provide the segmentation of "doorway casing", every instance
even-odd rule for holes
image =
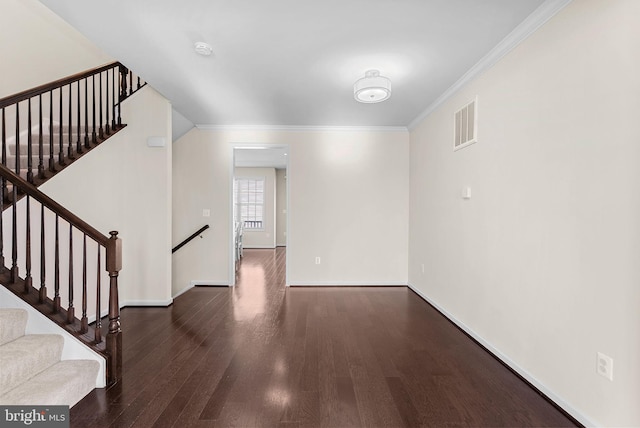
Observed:
[[[285,149],[286,154],[289,154],[289,144],[265,143],[231,143],[232,145],[230,164],[231,162],[229,185],[229,277],[229,286],[235,286],[236,275],[235,264],[235,233],[233,213],[234,195],[234,183],[236,163],[236,149]],[[285,257],[285,285],[289,287],[289,260],[290,238],[290,166],[290,156],[286,155],[286,178],[285,182],[286,188],[286,246],[287,249]],[[266,167],[271,168],[276,166],[260,165],[256,165],[256,167]]]

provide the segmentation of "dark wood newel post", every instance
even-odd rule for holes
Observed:
[[[120,81],[120,88],[118,100],[118,106],[117,125],[120,126],[122,125],[121,112],[121,104],[127,96],[128,87],[127,86],[127,76],[129,72],[128,68],[121,64],[119,65]]]
[[[122,334],[120,326],[120,321],[118,291],[118,276],[122,266],[122,241],[117,237],[118,231],[111,231],[106,254],[106,267],[110,277],[109,298],[109,322],[108,333],[106,339],[106,344],[107,352],[110,360],[107,367],[107,381],[110,385],[116,382],[121,378],[122,370]]]

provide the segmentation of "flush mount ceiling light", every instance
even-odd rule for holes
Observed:
[[[364,77],[356,81],[354,85],[354,96],[357,101],[364,103],[376,103],[384,101],[390,97],[391,93],[391,82],[387,77],[381,76],[378,70],[370,70],[366,72]]]
[[[194,45],[195,52],[203,56],[208,56],[212,54],[212,48],[208,43],[202,42],[196,42]]]

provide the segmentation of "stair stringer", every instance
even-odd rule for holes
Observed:
[[[49,320],[46,316],[42,314],[36,309],[16,296],[4,287],[0,286],[0,308],[18,308],[25,309],[28,313],[28,320],[25,334],[57,334],[63,337],[64,341],[64,345],[62,355],[62,360],[79,359],[86,359],[98,361],[100,368],[96,381],[96,388],[104,388],[106,385],[106,360],[99,354],[93,351],[65,330]]]

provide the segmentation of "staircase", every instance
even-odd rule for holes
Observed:
[[[32,146],[30,156],[25,149],[23,141],[22,147],[16,143],[15,137],[7,139],[6,146],[6,158],[2,163],[13,171],[20,170],[20,176],[37,187],[88,152],[93,148],[122,129],[124,125],[117,126],[109,131],[109,134],[100,138],[96,137],[95,141],[88,144],[82,143],[78,149],[76,141],[83,141],[85,135],[92,136],[92,130],[76,125],[64,125],[54,121],[51,125],[44,124],[42,130],[34,127],[31,133]],[[31,174],[28,167],[30,159],[32,163]],[[70,152],[69,145],[73,146]],[[23,137],[28,136],[28,131]]]
[[[74,405],[95,388],[99,367],[98,361],[90,360],[61,360],[64,340],[61,335],[47,334],[33,334],[25,335],[28,315],[24,309],[0,309],[0,379],[0,405]]]
[[[125,127],[121,117],[121,103],[147,84],[121,64],[117,62],[99,67],[0,99],[0,112],[1,163],[33,185],[38,186],[95,147]]]
[[[107,361],[105,379],[97,379],[100,364],[93,360],[63,360],[63,338],[56,334],[25,334],[27,316],[24,309],[0,308],[0,405],[19,404],[73,405],[99,384],[113,385],[121,378],[122,342],[119,316],[118,275],[121,268],[121,242],[114,230],[108,236],[97,230],[36,188],[125,127],[120,116],[121,103],[145,84],[125,67],[115,62],[0,99],[0,199],[3,209],[0,213],[0,284]],[[103,329],[102,318],[108,314],[108,327]]]

